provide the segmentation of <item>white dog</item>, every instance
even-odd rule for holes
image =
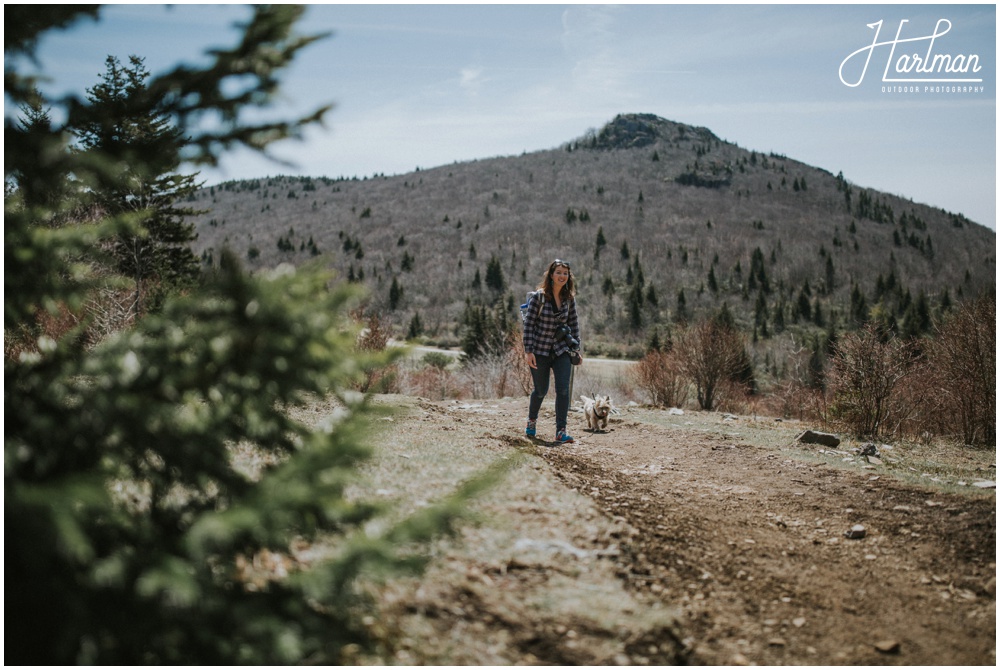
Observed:
[[[591,432],[601,429],[602,431],[607,429],[608,417],[611,413],[613,409],[613,405],[610,396],[598,396],[592,399],[586,396],[581,396],[584,412],[586,416],[588,428]]]

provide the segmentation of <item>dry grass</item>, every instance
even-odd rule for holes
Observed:
[[[455,540],[440,540],[430,549],[435,560],[420,579],[394,579],[369,586],[378,597],[387,645],[378,656],[353,659],[360,664],[505,665],[540,661],[513,638],[525,635],[524,626],[534,626],[543,637],[551,635],[570,645],[560,652],[573,659],[573,639],[580,636],[579,661],[585,664],[613,664],[627,661],[624,643],[649,631],[673,625],[674,611],[641,603],[624,590],[612,563],[601,558],[602,551],[614,556],[618,539],[629,532],[620,523],[601,514],[591,499],[556,482],[544,461],[531,456],[529,442],[508,435],[484,437],[472,428],[479,416],[494,413],[489,403],[453,403],[453,429],[423,428],[423,413],[441,409],[401,395],[382,398],[399,410],[378,426],[372,440],[378,447],[375,457],[364,467],[364,484],[354,488],[353,495],[389,502],[398,510],[411,510],[432,503],[453,491],[460,481],[483,469],[488,459],[516,458],[520,465],[496,488],[473,503],[478,523],[464,528]],[[443,628],[441,618],[452,622]],[[483,625],[482,618],[497,625]]]
[[[839,434],[841,442],[836,449],[798,443],[795,439],[805,429],[818,429],[817,423],[792,419],[780,420],[770,417],[708,412],[687,411],[682,415],[673,415],[665,411],[641,408],[631,410],[630,416],[639,420],[684,430],[739,439],[743,443],[767,449],[778,449],[797,459],[813,462],[823,462],[834,467],[859,471],[876,469],[869,460],[857,454],[866,441]],[[876,443],[881,455],[878,471],[881,475],[889,475],[907,484],[970,495],[980,495],[984,490],[971,486],[976,482],[996,479],[996,448],[969,448],[951,440],[937,439],[922,442],[903,440]]]

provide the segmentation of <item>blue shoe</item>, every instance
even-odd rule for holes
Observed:
[[[536,433],[536,421],[532,420],[528,420],[525,432],[526,437],[535,437]]]
[[[557,432],[556,437],[556,442],[561,444],[572,443],[574,442],[574,438],[568,434],[565,430]]]

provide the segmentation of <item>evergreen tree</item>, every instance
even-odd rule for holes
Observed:
[[[506,347],[513,324],[502,301],[490,308],[483,304],[474,304],[467,299],[465,311],[463,315],[463,327],[462,345],[464,361],[473,360],[503,352]]]
[[[786,305],[784,295],[781,295],[777,303],[774,308],[773,319],[774,331],[779,334],[785,330],[786,326],[785,317]]]
[[[646,292],[645,301],[650,307],[654,308],[658,308],[658,298],[654,286],[650,284]]]
[[[634,280],[640,291],[645,285],[644,273],[641,266],[640,259],[640,255],[636,253],[633,265],[634,267]]]
[[[597,234],[595,246],[594,257],[596,261],[599,257],[600,253],[606,245],[607,241],[604,234],[603,227],[599,227]]]
[[[73,127],[84,153],[103,156],[126,169],[125,179],[116,171],[103,173],[92,192],[96,204],[113,215],[144,211],[141,234],[119,235],[112,250],[120,272],[135,281],[135,310],[139,316],[150,308],[148,286],[162,285],[166,288],[189,285],[198,274],[198,264],[189,244],[195,237],[193,224],[184,221],[184,217],[196,213],[192,209],[179,205],[199,188],[195,175],[178,174],[181,148],[186,142],[158,100],[148,96],[148,74],[142,58],[132,55],[126,68],[113,55],[106,58],[106,71],[100,83],[89,89],[87,114]]]
[[[768,337],[768,327],[769,311],[763,289],[758,292],[755,304],[754,315],[754,319],[755,327],[759,329],[761,336],[765,338]]]
[[[468,301],[463,319],[464,327],[462,342],[463,353],[466,359],[478,359],[487,352],[487,317],[485,307],[481,305],[474,306]]]
[[[642,290],[638,283],[633,283],[628,299],[627,306],[630,327],[633,331],[637,331],[642,327],[643,323],[642,313],[643,301]]]
[[[748,286],[750,290],[755,290],[759,288],[766,293],[770,292],[770,287],[769,280],[767,276],[763,252],[757,246],[752,253],[750,275],[748,281]]]
[[[708,288],[713,294],[717,294],[719,289],[717,280],[714,271],[714,265],[710,267],[708,278]]]
[[[735,319],[728,307],[728,304],[724,302],[722,306],[716,314],[712,317],[711,321],[720,328],[736,331],[737,329]]]
[[[217,268],[186,296],[169,296],[160,312],[145,315],[133,328],[88,347],[79,346],[80,328],[21,339],[45,314],[68,308],[82,318],[105,279],[80,262],[124,233],[135,234],[148,212],[104,212],[53,230],[40,228],[58,216],[89,210],[88,192],[70,192],[56,204],[44,205],[45,184],[70,178],[110,191],[124,188],[136,174],[155,174],[167,159],[152,155],[150,169],[95,148],[70,151],[61,144],[63,128],[52,128],[49,138],[6,132],[5,174],[24,186],[5,196],[5,346],[18,346],[20,356],[5,356],[5,604],[7,608],[5,661],[13,665],[288,665],[341,662],[346,645],[372,646],[361,617],[371,612],[353,583],[368,569],[419,568],[422,561],[414,546],[447,529],[486,479],[479,477],[447,500],[400,522],[375,523],[381,508],[344,494],[369,451],[361,435],[377,409],[354,388],[364,374],[391,361],[393,353],[358,353],[349,314],[359,299],[353,286],[331,287],[328,276],[304,271],[247,275],[231,254],[223,255]],[[271,141],[295,135],[324,115],[322,109],[300,120],[242,123],[276,94],[280,72],[315,38],[296,35],[294,26],[304,9],[288,5],[254,6],[236,48],[213,51],[204,67],[188,65],[149,82],[146,91],[184,131],[186,155],[197,164],[214,164],[227,147],[263,150]],[[99,9],[77,5],[8,5],[5,9],[5,93],[15,109],[30,101],[33,77],[20,72],[41,39],[81,18],[99,16]],[[338,552],[284,578],[266,579],[253,589],[241,569],[265,550],[287,557],[293,542],[320,540]],[[286,411],[327,393],[337,397],[335,430],[307,425]],[[234,465],[232,446],[250,444],[264,456],[260,470],[251,476]],[[68,101],[52,116],[74,128],[92,118],[85,102]],[[206,116],[222,123],[202,125]]]
[[[819,343],[818,338],[814,338],[813,345],[808,365],[808,370],[807,384],[810,388],[819,389],[825,389],[825,375],[824,354],[823,349]]]
[[[506,283],[500,262],[495,255],[492,255],[487,265],[485,279],[486,286],[496,293],[502,293],[506,288]]]
[[[950,293],[946,287],[942,291],[939,301],[939,312],[943,315],[950,311],[953,305]]]
[[[424,328],[418,312],[415,312],[409,323],[407,334],[407,339],[414,339],[422,335],[424,331]]]
[[[868,309],[867,302],[864,295],[857,284],[853,285],[850,297],[850,309],[849,313],[851,319],[856,326],[864,324],[868,319]]]
[[[388,299],[389,299],[389,307],[390,311],[394,311],[398,308],[403,295],[404,291],[398,282],[394,276],[390,287]]]
[[[659,330],[654,328],[646,344],[646,353],[661,351],[662,346],[659,336]]]
[[[916,300],[910,303],[903,317],[903,336],[910,338],[915,338],[925,333],[929,332],[932,326],[931,309],[925,292],[921,291]]]
[[[814,300],[813,306],[812,317],[813,324],[822,328],[825,324],[825,318],[823,314],[822,307],[819,297]]]
[[[677,293],[676,298],[676,305],[675,322],[682,323],[687,321],[689,317],[687,307],[686,299],[683,288],[680,288]]]
[[[20,108],[22,116],[13,127],[7,130],[8,136],[15,138],[12,143],[24,147],[29,147],[34,155],[44,155],[65,150],[64,142],[54,131],[49,108],[44,107],[41,93],[33,87],[29,92],[25,102]],[[63,176],[56,176],[44,172],[39,173],[27,166],[22,166],[18,169],[11,170],[9,176],[15,186],[21,200],[29,207],[34,206],[54,214],[51,220],[43,222],[47,225],[58,225],[60,221],[58,215],[59,204],[65,196],[69,186],[68,180]]]

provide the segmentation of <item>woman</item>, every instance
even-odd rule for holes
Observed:
[[[575,441],[567,432],[567,416],[570,402],[571,356],[582,358],[579,353],[580,333],[575,298],[575,282],[568,262],[556,258],[547,269],[538,288],[528,302],[523,327],[524,358],[530,368],[534,387],[530,398],[528,419],[525,434],[529,437],[535,437],[538,413],[548,390],[550,370],[555,378],[556,442],[561,444]],[[563,325],[568,326],[568,336],[563,335]]]

